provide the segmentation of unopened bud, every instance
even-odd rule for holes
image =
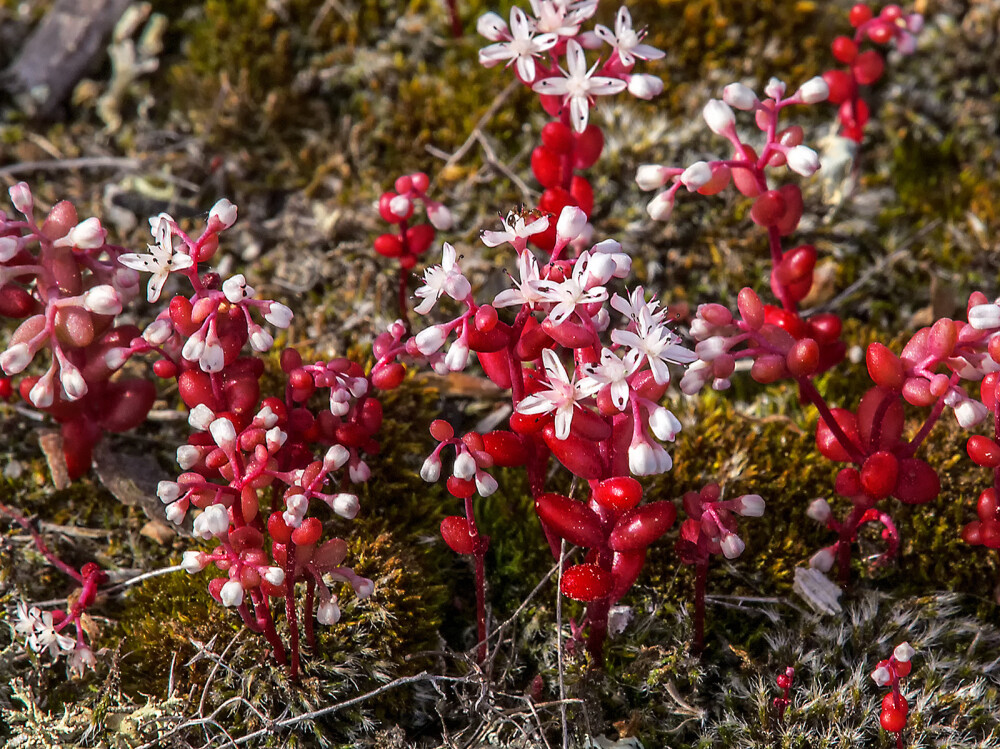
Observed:
[[[216,220],[219,224],[221,229],[226,229],[232,226],[236,222],[238,210],[237,206],[227,199],[223,198],[216,202],[209,214],[209,221]]]
[[[748,87],[740,83],[733,83],[726,86],[723,91],[723,101],[732,107],[743,111],[752,110],[758,102],[758,98],[754,91]]]
[[[735,116],[730,106],[723,101],[714,99],[706,104],[703,110],[703,116],[710,129],[715,133],[720,135],[724,135],[735,125]]]

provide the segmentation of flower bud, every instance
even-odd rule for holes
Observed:
[[[29,217],[33,210],[33,198],[29,187],[26,182],[21,182],[9,188],[9,193],[12,203],[16,210]]]
[[[645,440],[633,442],[628,449],[629,469],[632,474],[636,476],[654,475],[657,471],[657,460],[651,446]]]
[[[735,533],[728,533],[723,536],[720,543],[721,548],[724,555],[727,559],[735,559],[741,555],[745,548],[745,543]]]
[[[224,606],[229,607],[238,607],[243,603],[244,591],[242,586],[237,580],[229,580],[222,588],[220,592],[220,597]]]
[[[54,389],[54,385],[55,367],[48,370],[36,383],[31,389],[29,393],[28,399],[35,407],[44,409],[50,407],[54,401],[55,394]]]
[[[329,626],[335,624],[339,621],[341,614],[337,605],[333,600],[329,600],[322,603],[318,606],[316,615],[317,620],[320,624]]]
[[[708,163],[704,161],[699,161],[688,166],[680,176],[680,181],[692,192],[697,190],[709,182],[712,178],[712,170]]]
[[[567,241],[571,241],[580,235],[587,223],[587,215],[579,208],[575,206],[565,206],[561,212],[556,227],[556,233],[559,238]]]
[[[656,164],[644,164],[639,166],[636,174],[635,181],[642,191],[649,191],[658,189],[666,184],[670,177],[670,170],[666,167]]]
[[[349,477],[352,483],[362,483],[367,481],[371,475],[370,469],[366,462],[358,460],[358,462],[349,466]]]
[[[914,648],[907,642],[903,642],[896,647],[893,652],[893,655],[898,662],[906,663],[910,661],[915,652]]]
[[[337,470],[347,463],[350,457],[350,451],[342,445],[333,445],[328,450],[323,460],[324,469],[327,471]]]
[[[374,591],[374,582],[368,578],[358,577],[351,581],[351,583],[356,595],[360,599],[364,599],[370,596]]]
[[[824,573],[829,572],[835,561],[835,557],[833,551],[829,548],[824,548],[817,552],[810,558],[809,563],[810,567]]]
[[[0,263],[7,262],[17,254],[21,246],[21,242],[15,237],[7,236],[9,237],[0,237]]]
[[[954,408],[955,415],[958,422],[963,428],[970,428],[981,422],[985,418],[989,412],[987,408],[982,403],[967,398]]]
[[[207,566],[209,559],[208,555],[198,551],[184,551],[181,565],[185,571],[190,574],[194,574],[201,571]]]
[[[829,95],[829,87],[826,81],[820,76],[816,76],[805,82],[798,90],[797,95],[805,104],[812,104],[822,102],[827,100]]]
[[[456,372],[464,370],[467,365],[469,360],[470,350],[468,346],[461,341],[458,341],[449,348],[445,358],[445,364],[450,372]]]
[[[357,496],[353,494],[341,492],[333,496],[329,504],[331,508],[336,514],[348,519],[354,519],[358,514],[360,507],[359,500]]]
[[[425,459],[420,471],[420,475],[423,480],[430,483],[436,482],[440,477],[442,465],[440,460],[436,454],[432,454]]]
[[[204,431],[208,430],[210,426],[215,419],[215,414],[204,404],[199,404],[189,413],[188,422],[191,427],[199,431]]]
[[[721,135],[725,135],[734,127],[735,121],[735,116],[730,106],[723,101],[714,99],[706,104],[703,110],[703,116],[710,129],[715,133]]]
[[[437,352],[443,345],[447,336],[446,330],[440,326],[432,326],[421,331],[416,335],[415,340],[417,350],[422,354],[426,356]]]
[[[475,475],[477,468],[476,462],[472,455],[468,452],[463,450],[456,458],[454,465],[453,473],[455,477],[464,480],[472,479]]]
[[[498,483],[492,475],[484,471],[477,470],[475,476],[475,481],[478,494],[483,497],[487,497],[495,493],[498,487]]]
[[[209,430],[216,444],[226,452],[232,451],[235,447],[236,437],[236,432],[232,422],[227,418],[218,418],[211,422],[209,426]]]
[[[65,361],[61,362],[59,378],[62,388],[66,396],[68,401],[76,401],[83,397],[88,391],[88,386],[79,369]]]
[[[98,218],[92,217],[76,225],[63,237],[54,241],[52,246],[59,247],[70,247],[80,249],[97,249],[104,245],[107,232],[102,226]]]
[[[820,523],[826,523],[830,517],[832,513],[831,509],[827,501],[823,498],[816,498],[810,504],[807,509],[806,513],[809,518]]]
[[[276,452],[283,446],[287,439],[287,433],[275,426],[265,432],[265,445],[268,453],[272,453]]]
[[[173,333],[173,327],[169,320],[165,319],[158,319],[146,327],[142,335],[143,339],[153,346],[159,346],[168,341]]]
[[[273,345],[274,341],[273,336],[260,326],[252,325],[250,328],[250,334],[249,339],[251,346],[255,351],[263,353],[269,350]]]
[[[236,222],[238,210],[236,205],[231,202],[227,199],[223,198],[216,202],[210,211],[209,216],[209,223],[214,219],[220,226],[220,230],[229,228]]]
[[[227,279],[223,284],[222,289],[225,296],[228,301],[233,304],[237,304],[254,295],[254,289],[248,285],[243,274],[237,274]]]
[[[971,307],[968,312],[968,320],[970,325],[977,330],[988,330],[1000,327],[1000,305],[991,303],[992,304],[981,304]]]
[[[17,343],[9,348],[0,355],[0,366],[7,375],[14,375],[23,371],[33,359],[34,353],[26,343]]]
[[[645,100],[649,100],[661,94],[664,88],[663,81],[656,76],[645,74],[636,74],[628,77],[627,89],[629,93],[638,98]]]
[[[879,687],[888,685],[891,681],[891,675],[888,669],[884,666],[880,666],[871,673],[871,677]]]
[[[666,221],[670,218],[674,205],[674,193],[671,189],[657,195],[647,204],[646,209],[651,218],[658,221]]]
[[[750,494],[741,496],[737,500],[737,506],[733,510],[738,514],[745,517],[761,517],[765,509],[765,502],[758,494]]]
[[[652,409],[649,414],[649,426],[654,435],[661,441],[668,441],[672,442],[681,429],[682,425],[672,412],[661,406]]]
[[[199,448],[192,445],[183,445],[177,448],[176,455],[176,461],[182,470],[187,470],[197,464],[201,457],[201,452]]]
[[[291,310],[286,306],[277,302],[271,302],[268,311],[265,315],[265,320],[276,327],[284,329],[288,327],[293,317]]]
[[[389,201],[389,209],[392,214],[400,218],[404,218],[409,214],[412,209],[412,204],[409,198],[404,195],[397,195]]]
[[[267,570],[263,576],[265,580],[273,585],[278,586],[283,585],[285,578],[285,573],[282,567],[272,566],[267,568]]]
[[[118,315],[122,310],[122,303],[118,293],[113,286],[103,284],[90,289],[86,294],[84,300],[84,306],[89,311],[104,315]]]
[[[804,176],[810,176],[816,172],[820,167],[818,155],[810,147],[799,145],[788,149],[785,154],[788,167],[793,171]]]
[[[181,493],[181,488],[179,484],[171,481],[159,481],[157,488],[157,495],[163,504],[168,504],[178,499]]]
[[[723,91],[723,101],[732,107],[741,110],[752,110],[758,102],[758,98],[753,90],[741,83],[733,83],[726,86]]]
[[[427,206],[427,211],[428,219],[435,229],[442,231],[450,230],[454,224],[454,220],[452,215],[448,208],[438,203],[432,203]]]
[[[783,96],[786,90],[786,84],[776,77],[772,77],[765,88],[765,95],[776,100]]]

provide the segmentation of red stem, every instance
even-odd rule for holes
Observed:
[[[477,661],[481,664],[485,663],[487,656],[487,631],[485,602],[486,594],[485,571],[485,554],[488,547],[488,540],[480,535],[475,521],[474,504],[472,497],[465,499],[466,516],[474,546],[476,598],[477,628]]]
[[[5,514],[30,534],[37,549],[50,563],[64,573],[82,584],[84,580],[82,575],[57,557],[48,548],[41,536],[29,521],[16,511],[0,502],[0,513]]]

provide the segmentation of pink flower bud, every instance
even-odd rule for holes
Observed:
[[[276,426],[268,430],[265,434],[265,445],[268,452],[273,453],[280,449],[287,440],[287,433]]]
[[[681,429],[682,425],[672,412],[661,406],[652,409],[649,414],[649,426],[654,435],[660,440],[673,442]]]
[[[33,210],[33,198],[29,187],[26,182],[21,182],[16,184],[9,189],[10,198],[16,210],[29,217]]]
[[[786,84],[779,79],[772,77],[765,88],[765,95],[776,100],[783,96],[786,90]]]
[[[728,533],[723,536],[720,543],[721,548],[724,555],[727,559],[735,559],[741,555],[745,548],[745,544],[735,533]]]
[[[364,599],[370,596],[374,591],[374,582],[367,578],[361,577],[357,577],[350,581],[355,591],[355,593],[359,599]]]
[[[236,222],[238,210],[236,206],[227,199],[223,198],[216,202],[210,211],[209,216],[209,222],[214,221],[218,223],[220,230],[228,229]]]
[[[357,463],[349,466],[348,474],[352,483],[362,483],[366,481],[370,478],[371,472],[369,466],[363,461],[358,461]]]
[[[425,459],[419,474],[424,481],[431,483],[438,481],[440,477],[442,465],[440,460],[436,454],[432,454]]]
[[[810,558],[809,563],[810,567],[824,573],[829,572],[835,561],[835,557],[833,551],[829,548],[824,548],[817,552]]]
[[[806,512],[807,516],[817,522],[822,523],[826,523],[830,517],[832,513],[831,509],[827,501],[823,498],[816,498],[809,505]]]
[[[60,367],[59,380],[68,401],[76,401],[83,397],[88,391],[88,386],[79,369],[65,361],[62,361]]]
[[[0,237],[0,263],[7,262],[17,254],[21,246],[21,242],[15,237]]]
[[[52,367],[41,377],[31,389],[29,393],[28,399],[36,408],[47,408],[51,406],[54,401],[55,392],[54,389],[55,367]]]
[[[758,494],[750,494],[741,496],[737,500],[737,505],[733,510],[738,514],[745,517],[761,517],[765,509],[765,502]]]
[[[581,209],[575,206],[566,206],[562,210],[558,219],[556,229],[557,237],[565,241],[569,241],[579,236],[587,224],[587,216]]]
[[[33,358],[34,353],[26,343],[17,343],[10,347],[0,355],[0,366],[7,375],[14,375],[20,373],[29,365]]]
[[[437,203],[433,203],[427,206],[427,213],[430,223],[437,229],[441,231],[446,231],[451,229],[454,224],[454,219],[449,209],[442,205]]]
[[[324,469],[327,471],[337,470],[347,463],[350,457],[350,451],[342,445],[333,445],[328,450],[324,458],[323,463]]]
[[[484,471],[477,470],[475,476],[475,481],[478,494],[483,497],[487,497],[495,493],[498,487],[498,483],[492,475]]]
[[[447,334],[446,330],[439,326],[433,326],[420,331],[415,337],[415,341],[417,349],[420,353],[426,356],[437,352],[442,346],[446,340]]]
[[[328,626],[335,624],[339,621],[341,614],[337,605],[333,600],[329,600],[322,603],[318,606],[316,615],[318,623]]]

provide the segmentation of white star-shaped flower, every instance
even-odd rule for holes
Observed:
[[[56,658],[63,651],[73,650],[76,644],[74,639],[63,635],[56,631],[51,612],[43,612],[41,616],[41,621],[36,624],[36,631],[29,639],[29,646],[37,652],[47,651]]]
[[[149,254],[126,253],[119,256],[118,261],[123,266],[138,271],[152,273],[147,286],[147,301],[151,303],[157,301],[170,272],[191,268],[194,263],[190,256],[182,252],[175,252],[172,245],[172,235],[168,224],[169,216],[161,214],[155,219],[150,219],[153,233],[158,244],[148,245]]]
[[[594,96],[619,93],[627,87],[626,81],[610,77],[594,76],[599,61],[588,70],[583,49],[575,40],[568,40],[566,49],[568,72],[559,68],[564,77],[556,76],[539,80],[531,87],[535,92],[546,95],[563,95],[563,104],[569,104],[573,126],[577,132],[583,132],[586,128],[589,118],[589,109]]]
[[[695,353],[680,345],[678,336],[661,323],[655,320],[647,308],[643,308],[635,324],[637,330],[614,330],[611,335],[612,342],[629,348],[624,360],[627,367],[638,366],[644,358],[648,362],[656,383],[662,385],[669,383],[670,374],[666,363],[688,364],[696,360]]]
[[[590,252],[584,252],[577,260],[574,266],[572,276],[559,283],[548,281],[540,281],[538,285],[546,302],[554,304],[548,315],[553,324],[559,325],[571,316],[578,305],[603,302],[609,297],[607,291],[603,286],[588,284],[588,266],[590,259]]]
[[[592,16],[598,7],[598,0],[582,0],[578,2],[570,2],[566,0],[529,0],[535,18],[534,25],[537,31],[554,33],[561,37],[574,36],[578,33],[580,24]]]
[[[661,323],[665,317],[666,309],[658,309],[659,303],[655,298],[647,302],[644,296],[644,289],[641,285],[629,293],[628,298],[615,294],[611,301],[611,307],[632,321],[638,321],[645,311],[655,323]]]
[[[530,84],[535,80],[536,68],[534,58],[555,46],[559,39],[558,35],[550,33],[535,34],[527,17],[520,8],[513,7],[510,16],[510,38],[485,47],[479,51],[479,62],[487,68],[506,60],[506,67],[515,62],[519,77],[526,83]]]
[[[665,53],[657,48],[641,43],[646,32],[633,30],[631,16],[626,7],[622,6],[617,13],[614,33],[606,26],[597,23],[593,32],[602,40],[617,50],[619,58],[624,66],[631,66],[635,64],[635,58],[646,60],[655,60],[664,57]]]
[[[36,606],[29,609],[24,601],[18,601],[16,608],[17,622],[14,628],[16,633],[27,638],[32,636],[36,628],[40,623],[40,611]]]
[[[525,250],[518,256],[518,268],[520,280],[514,280],[515,288],[500,292],[493,301],[493,307],[521,306],[526,304],[533,308],[538,304],[545,301],[545,296],[539,286],[540,282],[538,265],[536,260],[530,251]]]
[[[610,394],[612,401],[618,410],[622,411],[628,405],[630,388],[627,378],[637,370],[638,360],[629,366],[613,352],[607,348],[602,348],[600,365],[590,365],[587,376],[581,380],[581,385],[589,389],[595,387],[599,390],[606,386],[610,386]]]
[[[424,286],[416,290],[415,294],[424,300],[413,310],[422,315],[428,313],[443,293],[458,301],[463,301],[471,292],[471,284],[463,275],[457,263],[457,253],[451,244],[444,242],[442,250],[442,265],[427,268],[424,273]]]
[[[593,395],[600,386],[596,383],[578,382],[570,379],[557,355],[550,349],[543,349],[542,358],[550,389],[526,397],[517,405],[517,411],[524,414],[532,415],[555,412],[554,424],[556,439],[565,440],[569,436],[573,415],[577,402]]]
[[[512,212],[508,213],[506,219],[500,218],[504,231],[483,231],[481,238],[484,244],[489,247],[495,247],[505,243],[510,243],[519,253],[524,251],[527,245],[527,241],[530,236],[545,231],[549,225],[549,216],[542,216],[526,224],[526,217]]]

